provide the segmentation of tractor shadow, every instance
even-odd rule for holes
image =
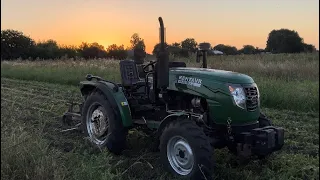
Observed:
[[[112,160],[109,161],[112,166],[111,171],[115,174],[121,174],[119,179],[155,179],[159,180],[168,179],[180,179],[167,172],[164,168],[161,163],[160,156],[160,151],[154,151],[152,145],[154,140],[155,139],[141,131],[135,130],[129,132],[127,143],[127,147],[120,156],[113,156]],[[234,179],[239,174],[246,174],[247,168],[252,166],[252,165],[256,166],[255,171],[261,172],[263,165],[268,161],[264,160],[254,160],[256,159],[242,160],[228,152],[227,148],[222,149],[218,149],[214,151],[213,164],[213,168],[214,172],[212,178],[213,179]],[[230,174],[230,170],[234,172]],[[260,164],[257,166],[255,165]]]
[[[47,137],[52,143],[51,145],[67,153],[76,153],[86,157],[94,155],[95,156],[104,156],[108,154],[107,163],[109,168],[108,171],[116,176],[111,179],[154,179],[158,180],[173,179],[179,179],[167,172],[163,167],[160,160],[160,152],[155,150],[150,146],[153,144],[154,138],[139,130],[134,129],[129,131],[126,148],[121,155],[114,155],[109,153],[107,149],[98,149],[92,146],[89,140],[84,139],[82,132],[76,131],[64,132],[62,139],[62,134],[58,135],[51,134],[51,138]],[[239,175],[247,173],[249,168],[257,173],[262,171],[262,168],[266,162],[265,160],[259,160],[241,161],[235,156],[229,153],[227,149],[215,149],[213,159],[214,165],[213,169],[214,171],[212,179],[233,179]]]

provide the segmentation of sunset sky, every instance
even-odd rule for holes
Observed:
[[[219,44],[233,45],[240,49],[244,44],[250,44],[265,49],[268,33],[274,29],[287,28],[298,32],[305,42],[315,45],[319,50],[319,0],[196,0],[98,0],[1,0],[1,29],[12,29],[21,31],[37,41],[41,40],[54,39],[60,44],[78,45],[82,42],[97,42],[106,47],[114,43],[128,45],[131,35],[136,32],[145,40],[147,52],[151,52],[154,46],[159,40],[159,30],[158,17],[162,15],[166,29],[168,43],[179,42],[187,38],[194,38],[198,42],[210,42],[212,46]]]

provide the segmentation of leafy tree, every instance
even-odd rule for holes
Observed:
[[[178,57],[189,57],[189,50],[185,48],[182,48],[181,44],[176,42],[174,43],[173,43],[168,47],[169,51],[173,56]]]
[[[58,58],[62,56],[59,50],[60,50],[56,41],[50,39],[44,42],[38,42],[35,47],[34,52],[33,58],[34,56],[34,58],[49,59],[53,59]]]
[[[265,52],[265,49],[263,49],[256,47],[255,51],[256,53],[257,54]]]
[[[160,43],[157,43],[154,47],[152,53],[152,54],[157,55],[160,50]],[[169,46],[166,42],[165,47],[166,48],[170,47]]]
[[[169,53],[174,56],[176,57],[180,57],[181,55],[182,48],[175,46],[169,45],[168,48]]]
[[[18,31],[9,29],[7,30],[2,30],[1,33],[1,59],[16,59],[21,57],[21,58],[25,59],[32,55],[32,49],[34,48],[35,44],[34,40],[33,40],[29,37],[25,35],[22,32]]]
[[[24,35],[22,32],[9,29],[1,31],[1,58],[6,60],[19,58],[26,59],[30,57],[35,58],[48,59],[52,59],[64,57],[74,58],[80,56],[86,59],[93,58],[103,58],[107,57],[117,59],[125,59],[128,55],[128,50],[132,50],[134,55],[139,55],[132,58],[138,58],[142,59],[145,55],[145,46],[144,39],[140,38],[138,34],[134,33],[131,37],[130,42],[130,47],[119,46],[115,44],[110,45],[107,50],[101,45],[95,42],[90,44],[88,43],[83,43],[77,48],[74,46],[59,46],[57,42],[51,39],[43,42],[36,43],[29,37]],[[212,49],[222,51],[224,54],[233,55],[240,53],[247,54],[254,54],[266,51],[270,51],[273,53],[287,53],[310,52],[317,51],[314,45],[304,43],[303,40],[296,31],[292,31],[287,29],[282,29],[278,30],[273,30],[268,34],[267,46],[265,50],[249,45],[244,45],[238,52],[236,47],[222,44],[217,45]],[[190,52],[195,52],[198,44],[194,38],[187,38],[180,43],[176,42],[170,44],[166,44],[165,46],[171,55],[178,57],[189,57]],[[160,48],[159,44],[155,44],[152,54],[157,54]],[[213,54],[209,52],[208,55]]]
[[[68,58],[77,58],[75,57],[79,56],[78,51],[76,46],[64,46],[66,45],[62,46],[59,49],[60,53],[62,56],[66,56]]]
[[[107,56],[108,58],[112,58],[121,60],[126,58],[127,56],[127,51],[124,47],[124,45],[117,46],[116,44],[111,44],[113,45],[108,46],[107,51]]]
[[[79,51],[82,57],[86,59],[95,58],[103,58],[107,57],[107,52],[105,51],[103,46],[95,42],[90,44],[86,43],[83,42],[79,47]]]
[[[131,48],[134,49],[141,49],[145,50],[146,47],[145,46],[144,39],[140,38],[139,34],[135,33],[131,36],[130,42],[131,44]]]
[[[314,45],[310,44],[304,44],[306,43],[303,44],[304,48],[304,52],[311,52],[309,53],[313,52],[316,52],[316,49]]]
[[[175,42],[170,45],[173,47],[175,47],[182,48],[180,43],[176,42]]]
[[[181,42],[181,47],[184,49],[186,49],[191,52],[195,52],[197,47],[197,43],[194,38],[188,38],[184,40]]]
[[[222,44],[219,44],[214,47],[212,48],[215,50],[221,51],[222,52],[227,55],[235,55],[239,52],[238,51],[236,47]]]
[[[239,53],[242,54],[242,53],[245,54],[256,54],[257,52],[257,50],[254,46],[250,45],[244,45],[242,49],[239,50]]]
[[[287,29],[280,29],[278,30],[273,30],[269,33],[267,43],[266,50],[273,53],[298,53],[303,51],[304,49],[303,40],[296,31],[291,30]]]
[[[189,51],[190,50],[181,48],[180,44],[178,43],[174,43],[170,45],[166,44],[165,45],[165,49],[166,47],[169,53],[170,54],[176,57],[189,57]],[[152,54],[157,55],[160,50],[160,43],[159,43],[155,45],[153,50],[152,53]]]

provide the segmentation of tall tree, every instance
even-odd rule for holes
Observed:
[[[175,42],[171,44],[171,46],[181,48],[181,44],[177,42]]]
[[[90,44],[86,43],[82,43],[79,48],[79,51],[82,57],[86,59],[95,58],[103,58],[107,57],[107,52],[105,51],[103,46],[95,42]]]
[[[15,59],[20,57],[25,59],[32,55],[32,49],[34,48],[35,44],[34,40],[33,40],[29,37],[23,34],[22,32],[14,30],[9,29],[7,30],[2,30],[1,33],[1,59]]]
[[[39,42],[36,44],[35,51],[35,55],[33,56],[43,59],[53,59],[58,58],[62,56],[61,52],[58,50],[60,50],[58,45],[57,42],[51,39],[48,40],[43,42]]]
[[[158,54],[159,50],[160,52],[160,43],[157,43],[154,47],[152,53],[153,54],[155,55]],[[169,45],[166,43],[165,46],[165,48],[168,48]]]
[[[316,49],[314,45],[310,44],[304,44],[304,52],[311,52],[309,53],[313,52],[316,52]]]
[[[125,59],[127,56],[127,50],[125,50],[124,45],[117,46],[116,44],[111,44],[113,45],[108,46],[107,51],[109,59],[110,58],[118,59],[119,60]]]
[[[130,42],[131,44],[131,48],[134,49],[141,49],[145,50],[146,46],[145,47],[144,39],[140,38],[139,34],[135,33],[131,36]]]
[[[215,50],[221,51],[222,52],[227,55],[235,55],[239,52],[238,51],[236,47],[222,44],[219,44],[214,47],[212,48]]]
[[[181,42],[181,47],[184,49],[186,49],[191,52],[195,52],[197,47],[197,43],[194,38],[188,38],[184,40]]]
[[[298,53],[303,51],[304,49],[304,45],[303,40],[296,31],[291,30],[287,29],[280,29],[278,30],[273,30],[269,33],[267,42],[266,51],[269,51],[273,53]]]
[[[239,50],[240,55],[241,53],[246,54],[255,54],[257,51],[255,47],[251,45],[244,45],[242,49]]]

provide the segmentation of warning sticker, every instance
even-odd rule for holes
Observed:
[[[121,102],[121,106],[127,106],[129,104],[126,102]]]

